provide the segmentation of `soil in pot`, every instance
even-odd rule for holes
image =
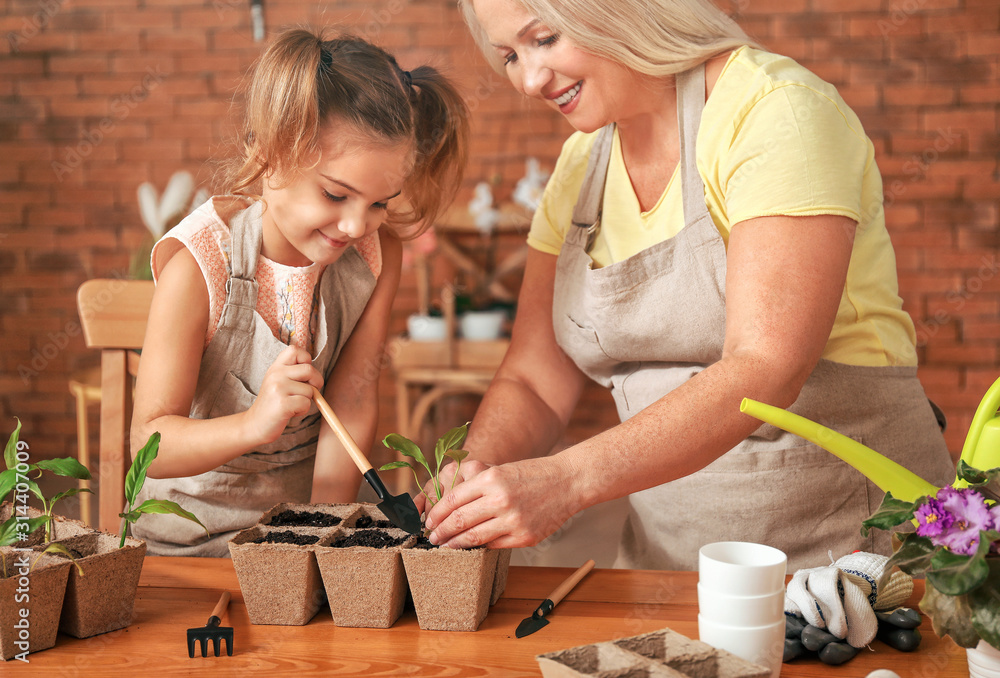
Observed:
[[[24,653],[36,652],[50,648],[55,645],[71,562],[46,554],[21,551],[6,547],[0,547],[0,553],[6,568],[0,568],[0,626],[0,656],[4,660],[10,660]],[[26,610],[28,628],[20,629],[15,626],[25,621],[22,617],[22,610]]]
[[[309,528],[292,528],[288,530],[277,530],[259,525],[239,532],[229,541],[229,549],[252,624],[305,625],[315,616],[325,599],[321,578],[314,554],[315,543],[328,531]],[[311,545],[302,545],[279,541],[266,541],[270,532],[291,532],[297,540],[306,537],[310,538]]]
[[[420,628],[430,630],[475,631],[487,615],[491,597],[499,553],[496,549],[478,548],[469,550],[433,548],[402,549],[401,554]]]
[[[84,574],[82,578],[75,567],[70,570],[59,630],[77,638],[85,638],[127,627],[132,621],[136,593],[146,551],[146,543],[127,536],[123,547],[119,549],[120,537],[102,532],[93,532],[61,541],[62,545],[72,552]]]
[[[281,503],[276,505],[262,515],[257,524],[272,527],[299,527],[330,528],[338,526],[346,519],[357,511],[357,504],[305,504]]]
[[[296,532],[289,530],[283,531],[267,531],[247,543],[260,544],[285,544],[306,546],[314,544],[319,541],[319,535]]]
[[[403,531],[395,528],[383,529],[344,529],[326,538],[315,551],[335,625],[345,627],[390,628],[402,613],[408,588],[399,551],[414,544],[415,538]]]
[[[355,520],[354,528],[358,529],[371,528],[380,528],[385,529],[394,527],[390,521],[383,519],[376,519],[368,515],[361,515]]]
[[[267,524],[272,527],[295,526],[324,527],[334,527],[340,524],[343,519],[338,516],[327,513],[316,511],[303,511],[285,510],[272,516]]]

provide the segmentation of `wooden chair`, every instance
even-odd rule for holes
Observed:
[[[154,286],[153,282],[115,279],[94,279],[83,283],[78,290],[77,303],[86,346],[101,350],[100,409],[98,516],[98,528],[113,533],[119,533],[121,520],[118,514],[123,510],[125,474],[131,462],[129,439],[131,422],[133,381],[138,368],[139,358],[137,350],[142,347]]]

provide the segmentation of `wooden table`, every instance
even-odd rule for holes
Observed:
[[[389,629],[336,628],[326,607],[306,627],[251,626],[230,559],[148,557],[143,570],[133,624],[127,629],[82,640],[60,635],[55,648],[29,655],[30,664],[10,660],[0,665],[2,676],[97,676],[246,675],[257,671],[280,675],[429,676],[540,676],[534,655],[579,645],[625,637],[668,627],[686,636],[697,637],[696,573],[681,573],[600,569],[593,571],[553,612],[549,626],[521,640],[514,637],[515,626],[573,570],[566,568],[512,567],[506,591],[476,633],[420,631],[412,607]],[[903,678],[966,678],[969,674],[964,650],[935,636],[925,620],[922,645],[912,654],[899,653],[877,641],[847,664],[833,668],[811,659],[783,665],[783,678],[828,676],[862,678],[875,668],[891,668]],[[235,656],[187,658],[185,630],[205,623],[223,588],[234,593],[228,615],[222,623],[235,628]],[[912,603],[923,590],[920,581]]]

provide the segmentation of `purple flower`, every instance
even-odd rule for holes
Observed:
[[[927,502],[919,507],[914,514],[918,523],[916,531],[920,537],[935,537],[951,526],[954,520],[953,516],[946,510],[941,502],[934,498],[929,498]]]
[[[944,546],[955,553],[963,555],[974,555],[978,549],[981,530],[989,530],[993,524],[994,518],[983,497],[976,491],[970,488],[956,489],[946,486],[937,493],[936,498],[943,510],[952,515],[952,524],[935,537],[931,538],[932,543]]]

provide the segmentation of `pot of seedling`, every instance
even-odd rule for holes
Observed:
[[[333,529],[323,529],[292,527],[272,527],[256,525],[236,534],[229,542],[229,549],[251,623],[261,625],[305,625],[315,616],[325,599],[321,578],[314,554],[316,543]]]
[[[315,615],[326,598],[314,552],[319,541],[334,532],[356,509],[352,504],[325,504],[307,505],[282,503],[265,512],[257,524],[236,534],[229,542],[229,548],[251,623],[262,625],[306,625]]]
[[[402,550],[400,554],[420,627],[429,630],[475,631],[486,617],[490,605],[497,601],[505,588],[510,556],[510,549],[495,550],[482,547],[471,549],[442,549],[432,545],[423,535],[412,548]],[[426,495],[428,505],[432,506],[443,497],[444,490],[439,475],[443,459],[449,458],[456,462],[456,476],[467,451],[459,449],[467,436],[468,424],[450,430],[435,443],[435,468],[431,469],[426,457],[415,443],[397,434],[391,434],[383,440],[385,446],[413,459],[426,469],[431,478],[434,496]],[[415,466],[409,462],[397,461],[382,466],[381,470],[407,467],[412,471],[419,487],[420,483]]]
[[[72,566],[71,562],[43,552],[0,546],[0,609],[0,656],[4,660],[19,659],[27,662],[27,654],[51,648],[55,645],[69,570]]]
[[[62,540],[62,545],[70,552],[82,569],[82,574],[75,570],[70,572],[60,624],[61,631],[77,638],[85,638],[127,627],[132,623],[136,594],[147,548],[145,542],[128,536],[129,527],[143,515],[153,513],[172,513],[202,525],[195,516],[171,501],[150,499],[137,506],[133,506],[146,478],[146,472],[158,453],[159,433],[154,433],[136,456],[126,475],[125,486],[125,511],[119,515],[123,520],[121,536],[94,530],[81,535]]]
[[[400,552],[416,543],[416,537],[393,526],[373,504],[361,504],[339,529],[321,541],[315,551],[316,557],[334,622],[339,627],[390,628],[402,613],[407,593],[407,583]]]
[[[304,625],[314,618],[326,597],[314,552],[316,545],[338,529],[356,510],[356,504],[301,504],[281,503],[264,513],[256,526],[242,540],[239,533],[230,543],[230,549],[250,618],[253,624]]]

